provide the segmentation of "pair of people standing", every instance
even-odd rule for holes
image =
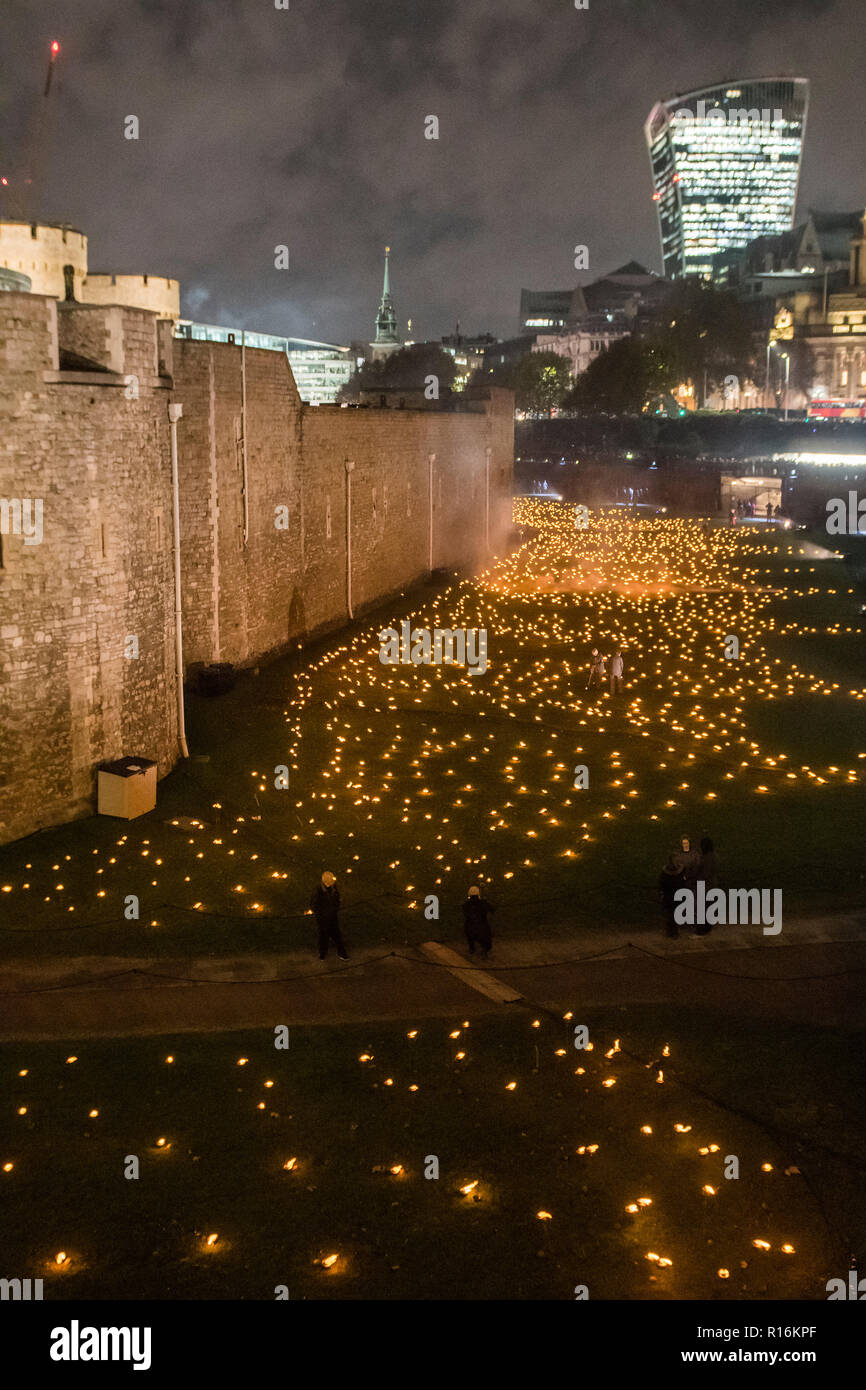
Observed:
[[[599,653],[597,648],[592,649],[589,675],[586,690],[604,686],[606,675],[605,661],[609,659],[611,663],[609,681],[611,695],[622,692],[623,686],[623,659],[621,649],[617,646],[612,657],[608,658]]]
[[[679,927],[675,915],[677,906],[676,895],[680,889],[687,888],[694,891],[698,882],[703,880],[706,892],[717,886],[716,860],[713,841],[708,837],[701,838],[699,850],[694,847],[690,837],[684,836],[681,840],[680,848],[671,854],[661,873],[658,886],[665,922],[665,936],[676,939],[679,935]],[[695,924],[694,931],[695,935],[709,934],[711,928],[709,924]]]
[[[338,917],[341,900],[334,873],[325,870],[310,900],[310,908],[317,922],[318,949],[320,961],[326,959],[331,940],[335,945],[340,959],[347,961],[348,957],[340,930]],[[482,896],[479,886],[474,885],[469,888],[467,897],[462,906],[465,933],[470,954],[474,954],[476,946],[480,948],[483,959],[487,958],[492,948],[492,932],[488,916],[495,910],[492,904]]]

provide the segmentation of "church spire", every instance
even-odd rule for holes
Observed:
[[[382,296],[375,324],[376,329],[375,340],[371,345],[373,358],[388,356],[392,352],[403,346],[397,330],[397,319],[390,292],[390,272],[389,265],[390,247],[386,245]]]

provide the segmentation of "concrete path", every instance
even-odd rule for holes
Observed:
[[[779,937],[762,937],[760,928],[720,929],[701,939],[685,935],[671,942],[655,933],[593,932],[572,941],[498,941],[484,971],[448,945],[354,953],[348,964],[331,957],[322,964],[307,952],[238,958],[158,961],[93,958],[55,962],[48,968],[13,962],[0,971],[0,1040],[59,1038],[226,1030],[285,1024],[301,1025],[447,1016],[502,1008],[502,1000],[518,995],[531,1005],[560,1009],[667,1001],[761,1016],[800,1019],[843,1028],[863,1026],[862,1000],[866,973],[866,923],[854,916],[789,924]]]

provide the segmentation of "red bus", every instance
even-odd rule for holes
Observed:
[[[831,400],[820,401],[816,400],[809,405],[807,413],[809,419],[866,419],[866,400],[851,401]]]

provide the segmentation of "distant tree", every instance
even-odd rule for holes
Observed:
[[[708,388],[721,386],[726,376],[736,376],[743,383],[752,373],[752,332],[745,308],[733,293],[696,279],[688,279],[676,284],[666,302],[664,313],[657,323],[653,337],[674,369],[677,382],[694,381],[702,392],[705,372]]]
[[[570,364],[568,359],[556,353],[548,351],[538,353],[530,352],[521,357],[514,365],[506,382],[515,393],[515,405],[517,409],[536,416],[550,415],[551,411],[561,405],[571,386]]]
[[[367,359],[341,389],[338,398],[342,401],[356,401],[362,390],[390,389],[401,390],[424,390],[427,379],[432,376],[436,378],[439,396],[444,395],[452,386],[456,372],[454,359],[435,343],[418,343],[403,348],[378,361]]]
[[[600,411],[612,414],[640,414],[651,399],[669,391],[676,381],[676,372],[663,346],[650,340],[627,337],[616,341],[596,357],[579,377],[564,402],[564,407],[586,412]]]

